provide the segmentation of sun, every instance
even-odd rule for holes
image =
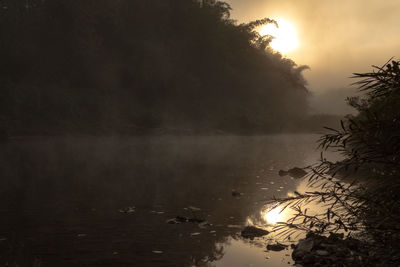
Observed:
[[[287,53],[296,49],[299,45],[299,41],[297,37],[296,29],[289,21],[282,19],[275,19],[277,22],[279,27],[277,27],[273,24],[268,24],[262,27],[259,32],[262,36],[266,35],[270,35],[274,37],[270,44],[271,48],[281,53]]]

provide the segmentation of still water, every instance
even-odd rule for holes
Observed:
[[[262,215],[265,201],[275,196],[282,197],[295,190],[301,181],[279,176],[277,171],[295,166],[305,166],[315,162],[320,154],[315,149],[318,135],[272,135],[267,136],[190,136],[37,138],[13,139],[0,143],[0,266],[9,266],[201,266],[287,266],[292,263],[289,250],[278,252],[266,252],[265,244],[272,242],[268,237],[255,241],[244,240],[240,236],[241,228],[257,219],[257,223],[271,224],[275,218]],[[178,216],[206,219],[209,225],[200,225],[196,223],[168,224],[167,220]],[[232,197],[232,190],[243,193],[240,197]]]

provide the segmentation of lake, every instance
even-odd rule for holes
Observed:
[[[278,252],[265,252],[268,236],[255,241],[245,240],[240,237],[240,231],[246,225],[253,222],[268,224],[268,217],[262,215],[265,201],[274,197],[283,197],[297,188],[301,181],[278,176],[278,171],[296,166],[306,166],[315,162],[320,157],[315,145],[318,135],[222,136],[167,136],[14,138],[0,144],[0,265],[5,266],[97,266],[222,266],[286,266],[291,263],[290,250]],[[177,216],[204,219],[210,224],[191,222],[169,225],[168,220]],[[242,193],[240,197],[232,197],[232,190]]]

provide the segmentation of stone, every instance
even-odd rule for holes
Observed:
[[[315,262],[316,258],[314,255],[310,254],[306,254],[305,256],[304,254],[303,261],[306,264],[311,264]]]
[[[267,246],[267,250],[277,251],[281,251],[285,249],[288,246],[278,243],[274,244],[268,244]]]
[[[336,250],[337,246],[338,245],[323,243],[321,243],[320,246],[328,250]]]
[[[288,175],[293,178],[298,179],[299,179],[305,176],[307,173],[304,169],[297,167],[295,167],[290,169],[287,171],[281,170],[277,173],[281,176],[285,176]]]
[[[294,250],[292,253],[292,259],[295,261],[303,260],[301,259],[304,257],[305,253],[302,251],[298,250]]]
[[[328,251],[324,250],[316,250],[317,251],[315,253],[319,256],[328,256],[330,253]]]
[[[311,251],[314,246],[314,242],[313,240],[309,238],[310,239],[300,239],[297,245],[293,251],[292,255],[292,259],[296,261],[299,260],[301,260],[306,254],[311,252]]]
[[[301,239],[296,247],[296,251],[297,250],[305,252],[310,252],[312,249],[314,245],[314,241],[310,239]]]
[[[248,226],[244,228],[241,233],[241,236],[245,238],[250,238],[251,240],[255,238],[256,237],[261,237],[265,235],[269,234],[269,231],[259,228],[252,226]]]
[[[331,232],[328,238],[329,239],[333,241],[343,240],[342,239],[344,238],[344,234],[342,233],[333,233]]]

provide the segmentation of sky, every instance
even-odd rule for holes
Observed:
[[[382,65],[388,60],[393,57],[400,60],[400,0],[337,0],[333,1],[321,0],[225,0],[232,6],[231,18],[236,20],[240,23],[267,17],[274,19],[282,18],[292,23],[296,30],[300,45],[296,50],[286,53],[287,57],[292,59],[299,65],[308,65],[311,69],[303,73],[309,84],[309,89],[316,96],[326,97],[328,93],[330,100],[336,96],[332,92],[348,90],[349,85],[355,80],[348,78],[355,72],[364,72],[372,70],[371,65]],[[340,97],[339,101],[342,101],[343,94],[339,93]],[[339,108],[345,108],[341,102]],[[325,111],[330,114],[335,112]]]

